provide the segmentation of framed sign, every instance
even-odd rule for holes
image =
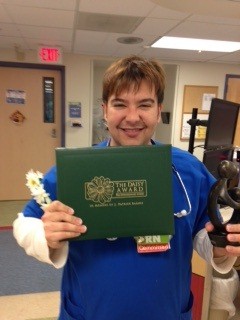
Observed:
[[[6,103],[11,104],[21,104],[21,105],[25,104],[26,100],[26,92],[22,90],[8,89],[6,92]]]
[[[69,117],[72,118],[81,118],[81,102],[70,102],[69,105]]]

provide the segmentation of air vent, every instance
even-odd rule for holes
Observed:
[[[136,37],[121,37],[117,39],[118,42],[124,44],[137,44],[142,42],[143,40],[142,38]]]
[[[119,15],[99,14],[83,12],[79,12],[78,16],[77,29],[82,30],[97,31],[101,32],[114,33],[122,33],[129,34],[133,32],[144,19],[144,17],[124,16]]]

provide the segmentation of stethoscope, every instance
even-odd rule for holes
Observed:
[[[178,217],[179,218],[189,215],[191,212],[192,208],[188,193],[187,192],[186,188],[181,177],[179,173],[175,167],[176,166],[172,165],[172,169],[175,174],[177,178],[179,183],[180,183],[181,187],[182,188],[184,193],[184,197],[185,197],[187,202],[188,210],[184,209],[179,212],[175,213],[174,212],[174,216]]]
[[[174,213],[174,216],[178,218],[184,217],[190,214],[192,209],[191,203],[186,188],[180,175],[175,166],[172,163],[172,169],[178,180],[178,181],[180,184],[187,202],[188,210],[184,209],[179,212]],[[107,143],[107,147],[110,146],[110,138]],[[154,146],[155,144],[154,140],[152,140],[151,138],[151,142]]]

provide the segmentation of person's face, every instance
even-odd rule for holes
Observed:
[[[156,127],[160,120],[161,114],[161,104],[158,104],[155,90],[151,90],[151,87],[143,80],[137,92],[132,89],[122,92],[117,96],[114,95],[110,96],[107,103],[103,104],[104,117],[106,121],[111,137],[110,146],[116,146],[145,145],[149,144]]]

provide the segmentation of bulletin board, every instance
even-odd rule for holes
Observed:
[[[184,90],[183,104],[182,111],[181,136],[180,134],[181,140],[188,140],[190,132],[190,126],[185,122],[190,119],[192,115],[193,108],[198,108],[198,114],[197,118],[201,120],[207,120],[209,112],[212,98],[218,98],[218,86],[207,86],[189,85],[185,85]],[[200,127],[200,126],[196,128],[196,135],[195,140],[204,140],[206,132],[206,127]]]

